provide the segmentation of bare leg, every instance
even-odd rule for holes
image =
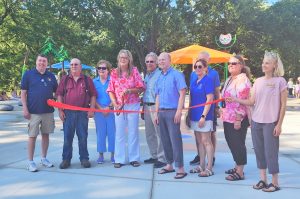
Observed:
[[[279,187],[278,177],[278,173],[274,174],[272,174],[272,184]]]
[[[267,185],[267,180],[266,169],[260,169],[260,176],[261,180],[265,182]]]
[[[215,157],[216,145],[217,144],[216,141],[216,132],[215,131],[211,133],[211,140],[213,147],[213,157]]]
[[[98,156],[103,158],[104,156],[102,152],[101,152],[98,154],[100,155]]]
[[[210,170],[212,170],[213,154],[214,150],[213,145],[211,141],[211,133],[201,133],[201,141],[203,146],[204,146],[206,154],[207,154],[208,161],[207,168]]]
[[[197,142],[198,144],[197,148],[198,150],[198,154],[200,157],[200,167],[203,169],[205,169],[205,164],[206,152],[203,145],[201,141],[201,134],[202,133],[198,132],[196,134],[195,132]]]
[[[41,145],[42,149],[42,156],[44,159],[47,155],[48,148],[49,144],[49,134],[41,134],[42,136],[42,145],[41,143],[42,147]]]
[[[29,137],[28,140],[28,157],[29,161],[33,161],[33,157],[35,149],[36,137]]]

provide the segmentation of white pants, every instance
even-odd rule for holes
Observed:
[[[126,131],[127,129],[128,137],[128,141],[127,139],[128,147],[128,156],[129,162],[135,161],[139,161],[140,158],[139,139],[138,124],[139,118],[139,113],[121,113],[118,117],[115,113],[115,124],[116,128],[115,143],[115,153],[114,157],[115,159],[115,163],[119,163],[124,164],[127,162],[126,159]],[[124,106],[124,110],[132,110],[136,111],[140,110],[140,105],[141,104],[138,103],[134,104],[125,104]]]

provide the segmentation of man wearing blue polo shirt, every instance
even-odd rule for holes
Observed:
[[[173,162],[175,162],[175,166],[178,170],[174,178],[179,179],[183,178],[188,174],[184,172],[183,151],[183,146],[180,128],[180,124],[182,111],[184,104],[186,89],[187,88],[183,74],[176,70],[170,66],[171,62],[171,58],[169,53],[164,52],[160,54],[158,60],[159,66],[162,71],[157,81],[156,88],[156,110],[158,114],[155,118],[156,123],[159,125],[160,132],[167,165],[157,173],[164,174],[176,171],[173,168]]]
[[[43,55],[38,55],[36,62],[36,68],[30,70],[25,73],[22,79],[21,86],[21,99],[23,106],[23,112],[24,118],[29,120],[28,128],[29,126],[28,133],[29,137],[28,142],[28,159],[29,157],[28,170],[32,172],[37,171],[37,167],[33,159],[37,135],[39,134],[39,130],[41,131],[42,141],[42,152],[41,165],[48,167],[53,167],[53,164],[46,159],[49,143],[49,134],[54,132],[54,111],[53,107],[48,106],[47,101],[49,99],[53,99],[53,95],[57,88],[57,82],[55,76],[50,72],[46,70],[48,63],[47,58]]]
[[[214,92],[214,100],[216,100],[220,98],[220,81],[218,72],[210,67],[207,67],[207,76],[211,78],[213,80]],[[211,138],[214,149],[214,153],[215,155],[216,144],[216,132],[217,120],[219,109],[218,105],[214,105],[214,103],[211,108],[212,109],[214,110],[213,129],[213,131],[211,135]],[[208,52],[204,51],[203,51],[199,53],[197,60],[202,59],[209,63],[210,59],[210,55]],[[193,71],[190,76],[190,87],[192,83],[198,79],[197,74]],[[191,161],[190,162],[191,165],[198,164],[199,164],[200,160],[200,158],[197,154],[196,157]],[[213,158],[213,166],[215,161],[215,156]],[[198,146],[197,139],[196,141],[196,146]]]

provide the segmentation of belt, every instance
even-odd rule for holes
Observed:
[[[177,108],[161,108],[158,110],[177,110]]]
[[[151,102],[147,103],[149,102],[144,102],[143,104],[148,106],[152,106],[156,104],[154,103],[149,103]]]

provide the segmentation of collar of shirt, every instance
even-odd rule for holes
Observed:
[[[104,84],[108,82],[109,80],[110,82],[110,76],[109,74],[105,82],[104,83]],[[100,77],[99,75],[96,79],[97,81],[101,82]]]
[[[161,70],[162,75],[166,75],[173,70],[173,67],[171,65],[165,73],[162,71]]]
[[[43,74],[39,72],[36,68],[34,68],[34,72],[40,75],[47,75],[49,72],[46,68],[45,73],[43,73]]]

